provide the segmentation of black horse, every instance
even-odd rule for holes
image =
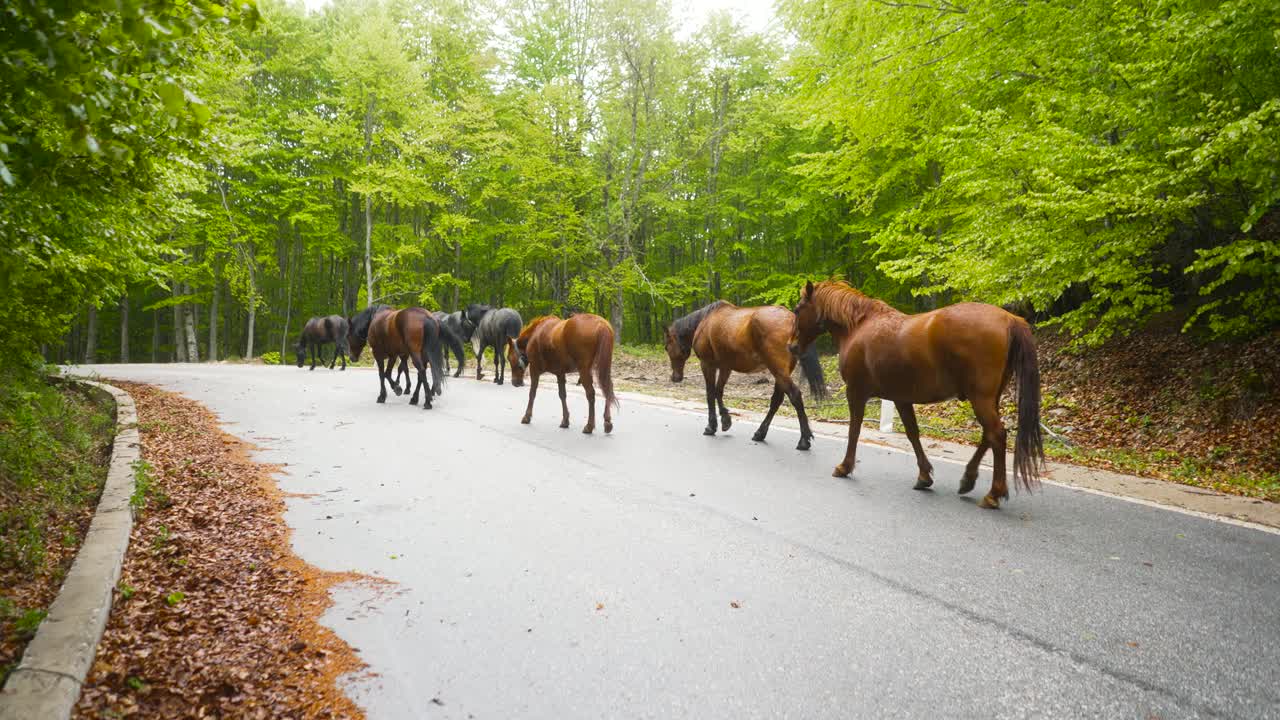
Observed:
[[[463,338],[465,334],[462,325],[462,311],[456,311],[450,314],[443,311],[436,311],[433,314],[441,325],[447,328],[459,339]],[[463,364],[460,359],[458,368],[453,373],[453,377],[459,377],[463,369]],[[445,368],[448,372],[450,363],[448,352],[444,356]]]
[[[508,341],[517,339],[522,331],[523,322],[518,312],[510,308],[495,309],[485,305],[471,304],[462,314],[462,322],[465,339],[471,342],[477,358],[477,379],[482,379],[483,354],[486,348],[492,347],[494,351],[495,375],[494,382],[500,385],[504,383],[506,359],[506,350]]]
[[[349,325],[347,319],[340,315],[333,315],[325,317],[314,317],[308,320],[295,347],[297,358],[297,367],[303,367],[308,348],[311,355],[311,371],[315,368],[318,353],[321,366],[324,364],[323,345],[330,343],[335,345],[334,357],[328,364],[329,369],[333,369],[338,359],[342,360],[341,370],[345,370],[347,362]]]

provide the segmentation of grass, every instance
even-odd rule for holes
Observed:
[[[31,369],[11,367],[0,370],[0,683],[18,660],[23,646],[44,615],[44,605],[52,599],[80,543],[106,477],[106,464],[114,431],[113,406],[108,396],[67,383],[52,383],[46,375]]]

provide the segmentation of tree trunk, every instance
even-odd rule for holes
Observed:
[[[457,281],[461,276],[461,246],[460,241],[455,239],[454,244],[454,282],[452,290],[452,296],[450,312],[455,312],[461,309],[460,306],[459,288]]]
[[[186,349],[183,332],[182,307],[180,303],[175,303],[172,307],[173,320],[172,325],[173,358],[175,362],[187,362]],[[174,282],[172,290],[172,295],[175,300],[180,298],[182,294],[182,283]]]
[[[290,329],[292,307],[294,296],[294,289],[297,271],[298,257],[298,246],[300,242],[300,234],[294,240],[290,262],[290,266],[287,271],[288,275],[288,288],[286,302],[286,314],[284,320],[284,326],[281,333],[281,341],[280,352],[281,362],[284,363],[287,356],[287,341]]]
[[[374,300],[373,279],[371,266],[372,202],[370,193],[366,193],[364,198],[365,220],[365,247],[366,305],[372,304]],[[372,165],[372,131],[373,115],[376,102],[376,98],[370,98],[367,108],[364,126],[366,165]]]
[[[256,297],[251,290],[251,294],[249,300],[245,360],[253,358],[255,324],[256,320]]]
[[[90,305],[88,309],[84,363],[89,364],[96,362],[97,348],[98,318],[97,309],[95,305]]]
[[[182,306],[183,329],[187,362],[199,362],[199,349],[197,340],[195,310],[194,306],[190,303],[184,303]]]
[[[160,342],[160,311],[156,309],[152,311],[153,323],[153,329],[151,349],[150,362],[154,364],[158,361],[158,354]]]
[[[219,356],[218,347],[219,292],[220,288],[220,268],[215,264],[209,316],[208,348],[207,359],[212,362],[216,362]]]
[[[120,310],[120,363],[130,363],[129,332],[129,301],[127,292],[121,296],[119,308]]]

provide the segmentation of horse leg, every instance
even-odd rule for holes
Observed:
[[[967,465],[961,479],[958,493],[962,495],[966,494],[974,489],[978,475],[981,461],[986,452],[990,447],[988,443],[984,432],[982,439],[980,440],[975,453]]]
[[[483,365],[483,357],[486,346],[481,342],[476,353],[476,379],[480,381],[483,377],[482,371]]]
[[[313,344],[309,346],[311,363],[308,371],[313,371],[316,365],[316,345]]]
[[[904,426],[907,435],[915,454],[919,470],[918,479],[913,489],[922,490],[928,489],[933,484],[932,467],[923,450],[919,437],[919,431],[913,405],[907,402],[895,402],[895,406]]]
[[[341,356],[341,371],[345,371],[347,364],[347,355],[345,347],[339,350],[337,348],[334,352],[339,352]]]
[[[332,358],[328,366],[328,369],[333,370],[337,362],[339,354],[339,347],[335,342],[335,345]]]
[[[422,406],[424,410],[432,408],[432,404],[433,388],[431,384],[426,371],[427,363],[427,359],[420,350],[417,354],[411,354],[417,372],[418,380],[418,390],[425,390],[425,394]],[[417,399],[417,391],[415,391],[414,398]]]
[[[716,397],[720,418],[720,431],[728,431],[732,424],[730,415],[723,401],[723,392],[731,373],[730,368],[722,368],[719,372],[716,384]]]
[[[562,406],[562,421],[559,428],[568,428],[570,424],[570,417],[567,402],[566,379],[564,373],[559,373],[557,377],[559,396]]]
[[[530,382],[528,402],[526,412],[521,421],[522,424],[529,424],[531,421],[531,415],[535,399],[539,376],[540,372],[536,372],[531,369],[530,374]]]
[[[387,395],[386,386],[386,374],[384,371],[384,358],[375,353],[374,357],[378,368],[378,374],[380,382],[380,393],[377,399],[376,403],[385,403]]]
[[[595,426],[595,392],[591,372],[591,364],[588,363],[585,370],[580,370],[580,380],[588,401],[588,420],[583,430],[584,435],[593,433]]]
[[[860,432],[865,411],[867,396],[863,391],[849,385],[846,389],[846,395],[849,409],[850,419],[848,435],[848,442],[844,459],[833,471],[833,477],[847,477],[855,467],[857,443]]]
[[[495,359],[497,366],[498,378],[496,384],[503,385],[505,381],[505,370],[507,363],[506,353],[500,348],[495,348]]]
[[[716,370],[710,363],[702,363],[702,368],[704,379],[708,409],[708,424],[704,431],[704,435],[711,436],[715,435],[718,427],[717,422],[716,392],[715,388],[716,376]]]
[[[979,503],[980,508],[998,509],[1000,500],[1008,497],[1006,481],[1006,447],[1007,433],[1000,419],[998,407],[998,396],[993,395],[989,397],[971,397],[971,402],[976,416],[983,429],[983,441],[979,448],[979,452],[971,462],[976,475],[976,460],[981,458],[982,445],[989,446],[993,453],[993,478],[990,491]]]
[[[503,376],[503,354],[499,345],[494,345],[494,352],[495,376],[494,384],[502,385],[504,381]]]
[[[773,394],[770,400],[770,404],[769,409],[764,419],[752,437],[753,441],[762,442],[765,440],[770,424],[784,397],[785,393],[779,384],[775,382],[775,386]]]
[[[789,375],[782,377],[782,386],[787,396],[797,413],[801,436],[795,449],[800,450],[809,450],[811,446],[811,440],[813,436],[808,420],[800,388],[791,379]]]

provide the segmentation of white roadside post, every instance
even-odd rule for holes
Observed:
[[[881,432],[890,433],[894,432],[894,419],[895,407],[893,403],[885,399],[881,399],[880,418],[880,424],[879,428]]]

